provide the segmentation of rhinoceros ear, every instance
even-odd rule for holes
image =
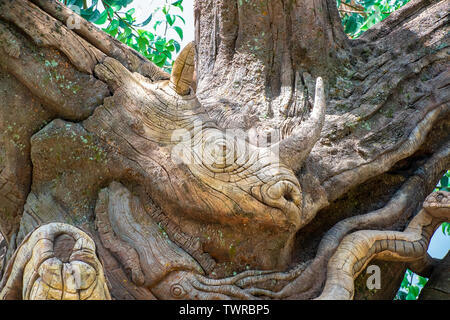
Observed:
[[[173,89],[180,95],[185,95],[189,94],[192,81],[193,81],[195,67],[194,63],[195,51],[195,46],[194,42],[190,42],[181,52],[175,61],[173,66],[171,75],[170,80],[170,84]]]

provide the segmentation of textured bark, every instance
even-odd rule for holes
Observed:
[[[103,272],[102,266],[95,253],[95,244],[89,236],[80,230],[68,224],[52,223],[38,228],[27,236],[15,253],[6,269],[0,285],[1,290],[0,295],[0,300],[93,300],[111,300]]]
[[[5,263],[6,257],[6,253],[7,247],[6,238],[5,240],[1,234],[0,235],[0,277],[2,277],[3,273],[3,267]]]
[[[424,300],[450,300],[450,254],[448,253],[442,260],[434,269],[429,280],[423,289],[420,294],[419,299]]]
[[[196,41],[182,52],[169,76],[138,54],[83,20],[78,30],[65,27],[71,11],[53,0],[0,0],[0,230],[9,244],[6,259],[11,266],[13,253],[39,226],[57,222],[80,228],[93,240],[113,299],[258,298],[308,299],[319,297],[332,275],[333,261],[354,231],[375,235],[376,241],[407,234],[406,226],[419,219],[422,204],[450,164],[450,133],[448,33],[449,1],[413,1],[355,40],[348,40],[343,32],[334,0],[308,1],[197,1],[195,7]],[[387,298],[395,294],[393,285],[376,295],[357,283],[349,298]],[[424,249],[405,252],[417,269],[430,271]],[[396,262],[395,272],[386,272],[384,282],[397,283],[406,264]],[[380,252],[361,251],[365,263]],[[60,257],[68,254],[70,245],[55,248]],[[360,262],[350,282],[365,268]],[[195,65],[196,81],[192,83]]]

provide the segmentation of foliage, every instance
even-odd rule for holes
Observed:
[[[399,290],[394,300],[417,300],[420,292],[428,281],[428,279],[420,276],[412,272],[411,270],[407,269],[402,282]]]
[[[450,236],[450,223],[446,222],[441,225],[442,229],[442,231],[445,235]]]
[[[438,184],[436,188],[437,190],[448,191],[450,192],[450,170],[448,170],[444,176],[441,179]]]
[[[141,53],[157,65],[169,71],[173,62],[173,54],[180,52],[180,43],[175,39],[168,38],[168,32],[171,28],[177,33],[179,40],[183,40],[183,28],[185,21],[181,15],[183,11],[182,0],[164,0],[164,4],[153,11],[146,20],[137,24],[134,7],[124,11],[134,0],[60,0],[87,20],[99,25],[105,25],[104,31]],[[345,32],[352,38],[356,38],[371,27],[408,2],[410,0],[337,0],[338,6]]]
[[[337,3],[342,20],[345,32],[352,38],[356,38],[373,26],[387,17],[393,12],[408,2],[410,0],[337,0]]]
[[[444,176],[441,179],[438,184],[436,188],[436,190],[441,190],[450,192],[450,170],[448,170]],[[450,223],[446,222],[442,224],[442,231],[445,235],[450,236]]]
[[[143,22],[137,23],[135,16],[135,8],[131,8],[125,11],[125,7],[126,9],[134,0],[92,0],[88,2],[87,0],[59,0],[87,20],[101,26],[107,25],[102,29],[112,36],[136,50],[153,62],[158,66],[170,71],[173,61],[173,54],[180,52],[180,44],[177,40],[168,38],[168,32],[171,28],[177,33],[179,40],[183,40],[183,30],[180,26],[185,24],[184,18],[180,15],[183,11],[182,0],[173,1],[165,0],[163,5],[156,8]],[[162,34],[157,34],[157,30],[163,29]]]

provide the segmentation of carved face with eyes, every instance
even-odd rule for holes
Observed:
[[[255,224],[275,229],[298,230],[302,224],[301,208],[302,204],[301,189],[297,179],[292,171],[285,165],[281,163],[275,148],[254,146],[245,139],[245,132],[234,130],[222,130],[209,117],[192,92],[184,95],[179,95],[170,81],[159,81],[153,84],[139,74],[131,74],[116,61],[112,59],[105,59],[103,70],[120,70],[131,79],[123,80],[115,91],[111,105],[124,107],[119,111],[124,124],[133,120],[131,128],[135,137],[129,140],[136,149],[140,149],[169,175],[167,185],[154,180],[153,185],[162,199],[166,200],[175,194],[178,206],[177,211],[193,218],[227,225],[246,224]],[[165,211],[171,211],[164,202],[156,200]],[[161,160],[161,145],[167,158]],[[146,146],[141,141],[144,137]],[[150,171],[156,170],[152,165]]]
[[[106,139],[111,128],[126,135],[127,148],[138,155],[133,157],[143,170],[144,180],[145,196],[149,196],[154,204],[185,233],[204,240],[211,252],[219,250],[226,260],[230,260],[230,248],[245,247],[249,250],[256,247],[265,252],[271,262],[258,264],[273,266],[274,256],[280,256],[280,251],[288,251],[296,231],[312,219],[302,209],[302,194],[300,185],[293,171],[281,161],[278,152],[279,145],[257,146],[246,139],[246,133],[238,130],[223,130],[209,116],[197,99],[194,92],[188,87],[189,81],[173,77],[188,77],[193,68],[187,67],[179,68],[179,60],[173,67],[172,79],[154,82],[136,73],[131,73],[114,59],[106,58],[103,63],[95,68],[96,76],[108,83],[114,95],[106,99],[104,107],[96,109],[96,114],[88,121],[102,123],[101,118],[115,119],[107,127],[95,125],[90,128]],[[241,237],[230,236],[228,240],[226,234],[237,233]]]
[[[252,223],[298,230],[302,224],[301,209],[302,203],[301,188],[293,172],[285,165],[281,163],[275,148],[254,146],[245,139],[245,132],[237,130],[221,130],[208,116],[193,94],[180,96],[173,90],[168,81],[161,81],[155,84],[145,83],[145,92],[141,92],[137,100],[140,105],[141,117],[139,122],[142,124],[141,131],[145,133],[146,138],[165,145],[170,151],[170,161],[179,168],[185,168],[188,174],[194,176],[196,181],[183,184],[183,188],[190,193],[200,193],[193,186],[197,183],[201,185],[203,202],[211,203],[202,215],[202,219],[206,219],[205,214],[212,211],[213,220],[218,218],[220,213],[233,218],[228,221],[219,220],[229,225],[234,220],[242,219],[241,224],[251,216]],[[216,202],[219,193],[221,200]],[[185,208],[191,205],[186,203]]]

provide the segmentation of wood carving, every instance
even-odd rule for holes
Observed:
[[[0,0],[0,232],[0,299],[365,299],[369,291],[355,284],[368,264],[386,259],[394,271],[389,280],[396,284],[407,266],[421,274],[431,274],[438,262],[425,255],[430,237],[441,222],[450,221],[449,192],[431,192],[450,164],[448,41],[448,0],[413,1],[356,40],[346,39],[334,0],[280,2],[267,0],[267,9],[249,1],[195,1],[196,41],[186,46],[174,64],[171,76],[134,51],[83,20],[76,30],[64,25],[72,11],[54,0]],[[382,289],[374,297],[392,298],[392,289]]]
[[[432,235],[439,225],[450,220],[450,192],[441,192],[431,194],[425,201],[423,209],[418,213],[403,232],[387,231],[375,231],[369,230],[359,231],[349,235],[344,238],[328,264],[327,281],[324,289],[318,299],[352,299],[354,294],[353,282],[356,277],[373,258],[397,261],[426,261],[428,244]]]
[[[193,80],[195,67],[195,60],[194,62],[195,54],[195,45],[192,41],[183,49],[175,61],[172,70],[170,81],[172,87],[176,93],[183,96],[188,94],[191,88],[191,84]]]
[[[58,223],[51,223],[38,228],[26,237],[14,254],[5,270],[5,274],[0,285],[0,299],[31,300],[85,300],[89,299],[102,300],[110,299],[109,293],[104,275],[102,266],[95,253],[95,245],[91,238],[85,233],[71,225]]]

